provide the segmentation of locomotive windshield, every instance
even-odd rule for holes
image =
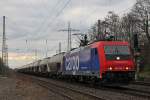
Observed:
[[[110,46],[105,46],[104,49],[107,61],[108,60],[117,60],[115,59],[120,60],[125,60],[130,59],[130,51],[128,46],[126,45],[110,45],[112,46],[108,45]],[[116,58],[119,57],[119,59]]]

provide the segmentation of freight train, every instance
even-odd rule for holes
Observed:
[[[18,68],[18,71],[23,73],[27,73],[39,75],[45,75],[50,77],[63,78],[86,81],[90,81],[107,83],[114,82],[127,82],[127,83],[134,80],[135,72],[135,66],[134,61],[130,47],[129,43],[128,42],[114,41],[100,41],[88,45],[84,47],[77,48],[68,52],[65,52],[54,55],[54,56],[43,59]]]

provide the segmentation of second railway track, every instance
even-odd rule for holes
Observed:
[[[93,94],[84,92],[79,90],[68,87],[61,86],[57,84],[50,82],[44,79],[38,78],[35,79],[36,78],[34,78],[37,82],[40,86],[44,87],[51,90],[52,91],[61,95],[67,99],[70,100],[105,100],[105,99]]]
[[[108,89],[110,91],[119,92],[124,94],[131,95],[139,97],[148,98],[150,99],[150,92],[145,90],[141,90],[133,88],[127,86],[124,86],[120,87],[113,87],[99,88],[102,89],[107,90]]]
[[[124,87],[119,88],[105,87],[91,87],[88,85],[85,86],[85,84],[79,83],[69,83],[65,81],[56,80],[44,78],[32,76],[26,75],[24,75],[30,78],[32,78],[33,82],[34,82],[47,89],[65,98],[64,100],[150,100],[150,98],[149,94],[143,93],[145,92],[136,91],[132,89],[128,89]]]
[[[145,86],[149,86],[150,88],[150,82],[137,81],[130,84],[142,85]]]

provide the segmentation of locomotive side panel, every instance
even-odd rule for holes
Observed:
[[[100,69],[101,71],[100,67],[101,69],[100,63],[101,65],[100,59],[99,61],[100,58],[98,54],[99,52],[97,47],[93,48],[91,50],[91,70],[92,74],[98,78],[100,78]]]
[[[95,54],[95,51],[93,51],[98,49],[91,49],[91,48],[89,45],[88,47],[80,48],[80,50],[76,50],[69,53],[65,54],[64,59],[64,63],[63,74],[66,75],[73,75],[88,76],[94,76],[99,77],[99,65],[98,54]]]

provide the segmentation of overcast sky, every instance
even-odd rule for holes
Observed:
[[[33,61],[37,58],[44,58],[46,55],[46,47],[48,51],[48,56],[50,56],[56,53],[56,50],[58,50],[58,45],[60,41],[63,44],[62,47],[63,50],[66,50],[67,42],[67,32],[59,32],[58,30],[67,28],[67,24],[69,20],[71,23],[71,27],[75,29],[79,29],[82,33],[86,33],[90,27],[92,25],[99,19],[103,19],[107,14],[108,11],[113,11],[120,15],[129,12],[135,2],[135,0],[1,0],[0,3],[0,27],[1,37],[2,35],[2,16],[6,15],[6,29],[7,41],[9,53],[9,64],[11,68],[15,68]],[[73,38],[73,45],[75,48],[76,44],[76,40],[74,36]],[[47,46],[46,43],[46,39],[47,41]]]

